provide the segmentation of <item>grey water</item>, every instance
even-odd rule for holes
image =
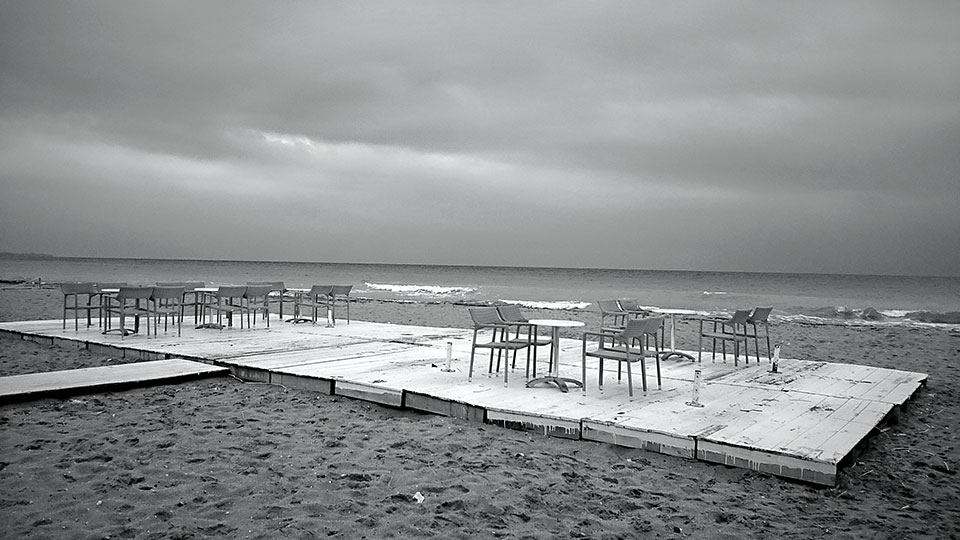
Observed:
[[[678,271],[619,269],[460,266],[287,262],[41,257],[0,257],[0,280],[8,284],[39,279],[45,283],[75,281],[125,282],[133,284],[151,284],[157,281],[205,281],[208,285],[241,284],[251,281],[283,281],[287,287],[308,287],[314,284],[351,284],[354,298],[401,302],[479,305],[510,301],[531,308],[594,310],[597,300],[613,298],[634,298],[643,306],[688,309],[706,313],[727,312],[759,306],[773,306],[775,317],[792,320],[849,323],[867,320],[888,323],[960,323],[960,277],[936,277]]]

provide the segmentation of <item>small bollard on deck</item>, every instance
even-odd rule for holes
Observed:
[[[334,320],[332,307],[328,306],[327,309],[327,320],[326,327],[329,328],[335,327],[335,322]]]
[[[686,402],[686,405],[694,407],[704,407],[704,405],[700,403],[699,399],[700,397],[700,390],[702,382],[702,371],[699,369],[695,370],[695,374],[693,392],[693,397],[692,401]]]
[[[770,373],[778,373],[778,366],[780,358],[780,351],[781,345],[777,344],[774,348],[773,356],[771,360],[771,368]]]
[[[452,372],[454,371],[451,366],[452,360],[452,342],[447,342],[446,347],[446,367],[440,371],[448,372]]]

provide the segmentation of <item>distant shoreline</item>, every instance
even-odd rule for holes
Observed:
[[[872,277],[893,278],[913,278],[956,279],[959,275],[882,274],[864,273],[798,272],[769,271],[753,270],[749,271],[731,270],[677,269],[572,267],[499,265],[417,263],[365,262],[273,260],[212,259],[100,256],[73,256],[39,253],[0,252],[0,260],[102,260],[137,261],[212,262],[272,264],[318,264],[366,266],[386,266],[440,268],[524,269],[541,270],[588,270],[618,272],[622,271],[639,272],[655,272],[689,274],[748,275],[819,276]]]
[[[0,259],[28,260],[31,259],[52,259],[67,258],[55,255],[43,253],[27,253],[5,252],[0,252]]]

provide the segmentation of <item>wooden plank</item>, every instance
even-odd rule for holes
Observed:
[[[414,410],[479,422],[486,422],[486,409],[474,406],[467,403],[440,398],[417,392],[405,391],[404,402],[404,406]]]
[[[722,444],[707,440],[698,440],[697,449],[697,458],[704,461],[742,468],[822,485],[833,486],[836,481],[837,468],[835,464],[810,461],[794,456],[758,449],[745,448]]]
[[[370,384],[361,384],[349,381],[336,380],[334,384],[334,394],[341,396],[348,397],[390,406],[398,408],[402,407],[403,401],[403,396],[402,391],[378,386]]]
[[[598,422],[584,419],[582,423],[582,439],[590,440],[632,448],[638,448],[662,454],[694,459],[696,455],[696,440],[689,436],[681,436],[649,430],[632,428],[605,422]]]
[[[5,402],[20,401],[54,395],[65,395],[101,391],[111,388],[142,386],[204,376],[224,375],[229,371],[225,368],[179,359],[165,360],[70,370],[12,376],[0,378],[0,401]]]
[[[487,409],[487,423],[511,429],[534,432],[549,436],[570,439],[580,439],[582,430],[580,420],[549,417],[540,415],[500,409]]]

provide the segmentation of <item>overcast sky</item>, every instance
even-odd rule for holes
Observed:
[[[72,256],[136,257],[941,275],[960,275],[960,1],[782,2],[486,2],[176,2],[0,0],[0,251],[43,252]]]

